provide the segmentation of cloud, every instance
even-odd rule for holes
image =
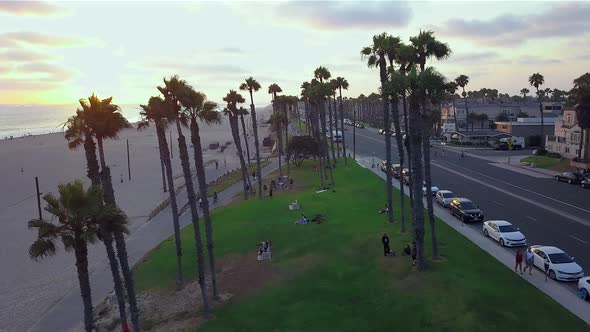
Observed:
[[[301,1],[292,1],[279,4],[275,9],[275,15],[282,19],[286,18],[302,20],[307,24],[314,28],[329,30],[334,30],[356,28],[371,28],[404,27],[408,24],[412,15],[412,11],[410,7],[406,2],[398,1],[347,1],[343,2],[329,1],[319,1],[315,2]]]
[[[237,66],[229,65],[208,65],[194,64],[180,63],[158,62],[141,64],[137,67],[150,70],[166,70],[181,75],[197,74],[209,76],[222,75],[243,75],[247,73],[245,69]]]
[[[498,53],[491,51],[487,51],[485,52],[471,53],[467,53],[455,55],[452,56],[451,60],[454,62],[486,62],[491,60],[495,60],[499,57]]]
[[[0,1],[0,13],[6,13],[20,15],[50,15],[60,13],[62,10],[62,8],[53,4],[47,2],[35,1]]]
[[[562,63],[562,61],[558,59],[545,59],[537,56],[533,56],[527,55],[529,56],[523,56],[519,58],[517,62],[520,64],[532,65],[549,64],[557,64]]]
[[[43,91],[52,89],[60,87],[62,84],[61,82],[53,81],[40,81],[37,79],[26,79],[0,78],[0,91],[20,91],[24,90],[29,91]]]
[[[7,62],[20,62],[39,61],[43,61],[53,59],[50,55],[29,50],[21,49],[8,49],[10,50],[0,51],[0,61]]]
[[[0,43],[1,45],[4,39],[4,42],[13,42],[38,46],[61,47],[65,47],[77,45],[82,43],[82,41],[78,39],[63,37],[30,31],[20,31],[18,32],[9,32],[0,34]]]
[[[590,30],[590,20],[586,19],[590,16],[590,3],[577,2],[559,4],[542,13],[517,16],[511,14],[499,16],[490,20],[470,19],[452,19],[434,29],[444,35],[469,39],[484,45],[508,47],[524,44],[527,40],[554,37],[568,37],[579,36]]]
[[[51,63],[43,62],[32,62],[17,66],[15,71],[19,77],[25,75],[27,79],[32,76],[33,76],[42,81],[46,81],[61,82],[65,81],[73,77],[73,72],[69,69],[63,66]]]
[[[225,47],[220,49],[217,51],[221,53],[232,54],[241,54],[245,53],[242,49],[235,47]]]

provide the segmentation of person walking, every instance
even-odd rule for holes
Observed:
[[[382,237],[382,241],[384,253],[384,256],[387,256],[391,251],[389,243],[389,238],[385,232]]]
[[[515,272],[519,272],[517,271],[520,267],[520,274],[523,275],[522,266],[523,255],[521,250],[519,249],[516,253],[516,260],[515,269],[514,267]]]
[[[215,167],[217,171],[218,169],[218,165],[219,167],[218,163],[217,159],[216,161],[215,159]]]
[[[549,262],[548,258],[545,258],[544,263],[545,278],[545,282],[547,282],[547,278],[549,271]]]
[[[269,190],[269,197],[272,198],[273,194],[273,187],[271,186]]]
[[[524,271],[525,269],[525,273],[528,267],[529,271],[529,275],[532,275],[532,270],[534,263],[534,255],[532,252],[532,251],[531,247],[528,247],[526,254],[526,265]]]

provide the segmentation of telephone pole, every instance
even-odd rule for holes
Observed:
[[[128,173],[128,177],[130,181],[131,179],[130,160],[130,158],[129,142],[128,138],[126,142],[127,150],[127,155]]]
[[[39,190],[39,186],[38,177],[35,177],[36,189],[37,197],[38,211],[39,215],[39,219],[42,220],[42,216],[41,201],[41,194]]]

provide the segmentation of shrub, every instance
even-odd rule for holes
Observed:
[[[561,155],[559,153],[555,152],[548,152],[546,155],[546,156],[551,158],[560,159],[561,157]]]
[[[546,149],[542,148],[538,149],[537,150],[536,156],[537,155],[542,156],[546,155],[548,151]]]

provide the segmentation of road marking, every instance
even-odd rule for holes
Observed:
[[[467,170],[479,175],[499,182],[510,186],[527,192],[553,201],[579,210],[590,214],[590,210],[585,209],[559,200],[539,193],[519,186],[510,183],[505,181],[501,180],[495,178],[479,172],[461,166],[457,164],[446,161],[452,165]],[[436,165],[440,167],[440,165]],[[433,164],[435,163],[430,163]]]
[[[526,216],[526,218],[528,218],[534,221],[538,221],[537,220],[529,216]]]
[[[496,201],[492,201],[492,202],[497,204],[498,205],[503,206],[505,205]]]
[[[582,218],[575,216],[563,211],[552,207],[546,206],[532,199],[527,198],[511,192],[497,186],[490,184],[478,179],[471,176],[466,175],[460,172],[433,162],[431,164],[452,173],[456,174],[487,187],[491,188],[511,196],[529,203],[543,209],[564,217],[581,224],[585,226],[590,226],[588,222]]]
[[[572,235],[569,236],[583,243],[587,244],[589,243]]]

